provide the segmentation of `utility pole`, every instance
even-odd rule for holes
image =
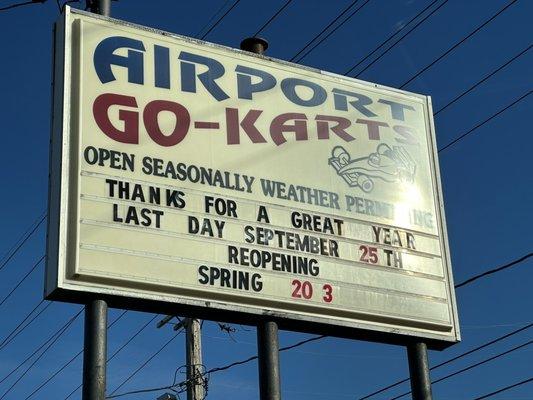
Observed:
[[[176,331],[185,327],[186,333],[185,349],[186,351],[186,369],[187,391],[187,400],[204,400],[205,396],[203,373],[201,337],[201,320],[190,318],[185,318],[172,328]],[[161,328],[172,320],[173,316],[167,316],[157,323],[157,328]]]
[[[83,379],[82,400],[105,400],[106,396],[106,373],[107,351],[107,323],[108,307],[106,301],[102,299],[92,299],[85,305],[84,346],[83,373]],[[106,16],[110,16],[111,4],[111,0],[87,0],[87,5],[91,12],[100,14]]]
[[[431,381],[429,373],[429,367],[426,343],[420,342],[408,344],[407,348],[412,396],[412,400],[432,400],[432,396]]]
[[[258,360],[260,387],[260,400],[281,400],[280,377],[279,354],[278,324],[273,321],[260,321],[257,327]],[[257,54],[263,54],[268,47],[268,42],[261,38],[254,37],[244,39],[240,45],[240,49]]]
[[[187,400],[203,400],[205,396],[205,393],[203,376],[201,344],[201,327],[199,319],[188,318],[185,325],[186,331],[186,341],[187,387]]]

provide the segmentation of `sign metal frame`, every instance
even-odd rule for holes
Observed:
[[[55,26],[54,63],[52,136],[51,140],[48,224],[48,238],[45,298],[76,303],[82,303],[97,297],[105,300],[111,307],[171,314],[178,314],[190,317],[254,325],[262,318],[277,322],[281,329],[285,329],[355,339],[405,345],[422,340],[432,349],[443,349],[459,341],[460,335],[444,211],[440,175],[430,97],[369,83],[272,58],[245,52],[133,24],[67,7],[64,14]],[[79,285],[64,279],[66,272],[76,261],[68,247],[78,245],[78,224],[70,219],[66,220],[63,216],[77,215],[78,195],[77,176],[70,171],[77,171],[77,159],[68,155],[77,147],[76,137],[62,134],[72,130],[79,122],[71,109],[77,90],[71,85],[72,75],[80,72],[72,61],[74,48],[67,45],[76,33],[67,22],[71,14],[107,21],[123,26],[142,30],[234,52],[244,57],[255,57],[318,73],[356,82],[365,85],[423,99],[426,104],[428,138],[431,151],[429,156],[434,182],[433,192],[436,204],[436,216],[449,297],[454,335],[424,333],[422,337],[412,330],[393,327],[377,323],[336,320],[333,325],[330,318],[273,311],[265,308],[231,304],[220,301],[194,299],[176,296],[167,297],[102,286],[88,282]]]

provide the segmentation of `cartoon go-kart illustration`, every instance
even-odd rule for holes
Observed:
[[[416,169],[416,165],[410,155],[403,147],[397,146],[390,147],[389,145],[382,143],[377,146],[376,152],[372,153],[366,157],[357,158],[352,160],[347,151],[341,146],[333,147],[331,159],[329,157],[329,163],[336,171],[351,187],[355,187],[359,186],[365,193],[371,192],[374,187],[374,180],[377,179],[392,183],[397,182],[413,182]]]

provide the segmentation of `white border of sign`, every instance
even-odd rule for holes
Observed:
[[[56,24],[55,31],[52,135],[51,140],[47,265],[45,296],[50,299],[79,303],[84,303],[90,298],[105,298],[112,307],[160,312],[242,323],[255,324],[261,315],[278,321],[281,328],[328,335],[399,344],[406,344],[422,336],[429,348],[442,349],[460,341],[460,334],[448,244],[433,120],[431,102],[429,97],[362,81],[270,58],[216,45],[74,9],[67,6],[64,14]],[[214,301],[205,301],[145,293],[106,287],[85,282],[79,283],[64,278],[68,270],[75,262],[76,252],[69,249],[78,247],[78,225],[76,221],[78,213],[78,177],[69,173],[77,170],[76,159],[68,157],[69,153],[77,148],[76,135],[63,135],[63,132],[78,131],[76,113],[71,113],[71,106],[77,107],[77,93],[72,93],[71,76],[79,72],[71,62],[71,47],[64,44],[75,39],[76,32],[65,24],[69,14],[77,14],[101,20],[111,21],[116,24],[220,48],[250,57],[257,57],[345,80],[352,80],[358,83],[422,99],[427,104],[430,145],[433,151],[430,155],[435,181],[434,193],[437,203],[437,220],[440,236],[451,304],[453,332],[440,334],[426,332],[421,336],[419,332],[408,329],[399,329],[377,323],[360,323],[353,321],[340,321],[332,318],[274,312],[260,307],[240,306]]]

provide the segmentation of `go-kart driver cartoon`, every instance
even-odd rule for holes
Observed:
[[[329,160],[329,163],[337,172],[351,187],[355,187],[359,186],[366,194],[374,189],[374,179],[381,179],[388,182],[412,182],[416,171],[416,166],[408,152],[403,148],[399,146],[395,146],[391,149],[389,145],[382,143],[377,146],[376,152],[372,153],[368,156],[351,160],[350,156],[344,148],[340,146],[335,147],[332,151],[332,156]]]

